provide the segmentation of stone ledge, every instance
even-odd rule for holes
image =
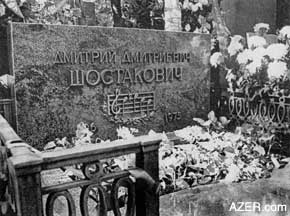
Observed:
[[[258,180],[254,182],[242,183],[236,183],[226,184],[222,183],[202,186],[162,196],[160,199],[160,215],[163,216],[182,215],[187,216],[192,215],[197,216],[234,216],[241,215],[245,216],[260,215],[269,215],[273,216],[278,215],[290,215],[290,200],[289,196],[290,192],[290,183],[288,179],[290,175],[290,165],[288,165],[284,168],[279,170],[275,170],[271,178]],[[238,206],[238,202],[259,202],[262,210],[265,205],[287,205],[287,212],[263,212],[265,213],[251,211],[247,212],[241,212],[229,211],[232,203],[234,203]]]

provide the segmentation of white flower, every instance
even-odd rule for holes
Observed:
[[[1,4],[0,5],[0,16],[6,15],[5,14],[5,6]]]
[[[117,136],[121,138],[122,139],[129,139],[134,137],[133,133],[132,135],[133,131],[126,127],[122,126],[123,127],[119,127],[117,130]]]
[[[263,28],[266,34],[268,32],[270,28],[269,24],[265,23],[259,23],[254,26],[254,31],[255,33],[259,33]]]
[[[235,36],[231,37],[231,43],[234,43],[241,42],[241,40],[245,39],[240,35],[233,35]]]
[[[263,47],[259,47],[257,48],[253,50],[252,49],[251,55],[251,59],[254,61],[260,59],[261,61],[264,57],[265,56],[267,55],[267,50]]]
[[[65,17],[71,17],[72,15],[72,11],[68,10],[64,10],[63,14],[64,14]]]
[[[189,127],[184,128],[180,130],[176,130],[175,132],[176,136],[181,137],[181,138],[190,142],[190,141],[195,140],[192,130],[192,128],[188,126]]]
[[[246,68],[249,72],[251,74],[255,74],[260,67],[262,66],[262,62],[261,59],[257,59],[259,60],[255,60],[246,66]]]
[[[288,25],[289,26],[284,26],[279,32],[279,38],[283,39],[290,38],[290,26]]]
[[[50,15],[54,14],[57,10],[58,9],[54,6],[56,5],[51,5],[53,6],[49,6],[47,9],[47,14],[45,15]]]
[[[285,44],[281,44],[275,43],[277,44],[271,44],[271,45],[267,47],[267,51],[266,51],[268,56],[272,59],[276,60],[280,60],[288,53],[288,49],[286,45]]]
[[[10,74],[7,74],[0,76],[0,84],[6,88],[11,86],[13,85],[15,81],[14,76],[8,75]]]
[[[230,55],[231,56],[232,56],[243,50],[243,45],[239,42],[235,42],[237,43],[231,43],[228,47],[227,49]]]
[[[208,5],[209,4],[208,0],[199,0],[199,4],[200,3],[203,5]]]
[[[240,173],[240,171],[239,167],[236,166],[238,165],[233,164],[231,158],[228,163],[229,167],[228,170],[229,172],[223,180],[220,181],[224,183],[229,183],[238,181]]]
[[[222,63],[223,63],[223,59],[224,61],[222,53],[218,52],[215,52],[210,58],[210,64],[214,67],[216,67]]]
[[[195,3],[197,4],[189,3],[189,5],[191,9],[193,12],[197,12],[199,9],[202,10],[202,6],[203,7],[201,3]]]
[[[249,38],[248,41],[248,46],[251,50],[252,49],[259,47],[263,47],[267,45],[267,43],[265,39],[266,38],[264,38],[260,36],[253,36]]]
[[[185,27],[185,31],[189,32],[191,29],[190,24],[186,24]]]
[[[83,122],[82,122],[78,124],[77,123],[76,137],[79,138],[80,138],[87,135],[88,134],[93,134],[91,133],[90,133],[88,125]]]
[[[229,70],[228,71],[226,76],[226,80],[229,82],[233,81],[231,80],[236,80],[236,75],[232,73],[232,69],[231,69]]]
[[[244,49],[246,50],[243,50],[243,52],[239,53],[237,57],[237,60],[239,64],[247,64],[251,59],[252,61],[252,50],[248,49]]]
[[[41,10],[45,7],[46,0],[37,0],[36,3],[37,5],[36,6],[39,12]]]
[[[201,145],[205,150],[206,148],[206,150],[211,152],[211,151],[215,150],[216,146],[216,144],[215,143],[211,141],[212,142],[202,142]]]
[[[77,125],[76,136],[76,138],[74,144],[77,146],[84,144],[87,144],[91,143],[91,137],[93,134],[94,133],[90,131],[88,125],[83,122],[82,122]]]
[[[268,68],[268,75],[270,79],[274,79],[279,78],[284,75],[285,75],[285,74],[287,70],[287,64],[284,62],[279,61],[276,61],[269,63]]]
[[[118,128],[117,131],[118,137],[122,138],[123,139],[133,138],[133,136],[128,128],[124,127],[120,128]]]
[[[244,38],[242,36],[238,35],[233,35],[235,36],[231,37],[231,41],[230,44],[227,49],[230,55],[231,56],[232,56],[243,50],[244,48],[243,44],[241,42]]]
[[[190,9],[189,2],[189,0],[185,0],[182,5],[182,9]],[[168,7],[168,6],[167,5],[167,7]]]

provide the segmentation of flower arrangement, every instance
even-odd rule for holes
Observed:
[[[210,4],[208,0],[181,0],[179,1],[182,13],[182,23],[181,23],[183,31],[201,33],[211,33],[213,27],[212,24],[212,20],[210,16],[210,13],[212,9],[212,5]]]
[[[208,115],[208,120],[204,120],[199,118],[193,118],[193,124],[182,129],[174,131],[175,135],[179,138],[182,144],[174,145],[165,133],[159,135],[163,137],[159,150],[159,174],[161,189],[161,194],[171,193],[182,189],[221,182],[225,183],[249,181],[270,177],[273,170],[282,168],[290,161],[282,155],[270,153],[271,147],[268,143],[272,141],[273,137],[263,133],[258,127],[247,124],[237,127],[233,131],[229,131],[230,120],[225,117],[217,118],[212,110]],[[46,144],[43,151],[59,151],[70,148],[81,148],[86,145],[96,145],[109,142],[93,138],[93,132],[88,124],[82,122],[77,125],[75,136],[71,138],[58,138]],[[102,160],[103,167],[105,173],[109,173],[134,167],[136,159],[134,155],[133,154]],[[117,129],[118,138],[126,140],[134,138],[138,131],[134,128],[129,128],[122,126]],[[156,136],[156,132],[150,131],[148,136]],[[68,170],[74,170],[79,169],[70,167]],[[77,171],[68,176],[73,176]]]
[[[270,137],[273,136],[279,141],[279,149],[287,149],[287,138],[290,133],[290,53],[290,45],[289,41],[290,31],[290,26],[286,26],[280,29],[277,33],[277,42],[273,43],[268,43],[265,34],[268,30],[268,25],[264,24],[257,24],[254,29],[255,35],[249,37],[247,42],[243,36],[236,35],[232,37],[227,48],[223,53],[219,52],[213,53],[210,60],[212,66],[224,71],[226,75],[225,78],[228,84],[228,112],[235,124],[240,124],[244,122],[256,125],[261,128],[262,132]]]
[[[240,91],[246,94],[255,93],[251,90],[266,89],[277,95],[282,93],[287,96],[290,94],[289,87],[285,84],[289,82],[290,61],[288,35],[290,36],[290,26],[286,26],[280,30],[278,35],[279,41],[278,43],[268,44],[265,38],[261,36],[265,34],[269,29],[269,24],[261,23],[255,25],[254,29],[256,35],[249,37],[246,44],[245,38],[239,35],[233,36],[225,54],[219,53],[220,52],[214,53],[211,57],[210,62],[213,67],[220,67],[226,70],[227,74],[226,78],[228,82],[230,92]]]

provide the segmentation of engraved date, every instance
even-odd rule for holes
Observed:
[[[169,112],[171,113],[167,113],[164,115],[164,119],[166,123],[174,122],[177,121],[181,120],[181,112]]]

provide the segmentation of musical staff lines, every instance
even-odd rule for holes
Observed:
[[[110,115],[115,115],[132,114],[136,113],[137,114],[146,113],[148,114],[155,110],[155,96],[154,92],[129,93],[125,94],[121,94],[119,89],[117,89],[114,95],[108,95],[107,97],[108,113]]]

